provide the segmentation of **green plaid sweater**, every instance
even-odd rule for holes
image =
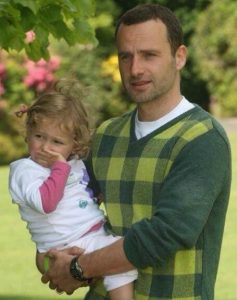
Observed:
[[[135,300],[214,300],[214,290],[230,187],[231,173],[230,150],[228,140],[222,127],[206,112],[196,105],[196,107],[171,121],[155,131],[139,140],[135,138],[134,123],[135,112],[128,113],[120,117],[105,122],[98,129],[95,136],[92,154],[93,172],[101,190],[105,197],[105,204],[109,220],[116,235],[125,235],[124,250],[130,262],[138,268],[139,274],[135,286]],[[105,295],[103,285],[99,283],[96,287],[92,287],[86,297],[87,300],[100,300],[109,299]]]

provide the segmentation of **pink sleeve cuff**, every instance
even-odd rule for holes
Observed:
[[[70,173],[71,167],[68,163],[59,161],[58,161],[56,162],[55,162],[51,169],[51,171],[50,175],[44,182],[40,187],[40,192],[43,209],[45,213],[50,213],[56,209],[58,202],[62,199],[64,192],[65,187],[68,177]]]

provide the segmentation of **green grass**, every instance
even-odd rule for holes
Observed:
[[[7,191],[8,171],[8,167],[0,167],[0,218],[1,222],[0,227],[0,282],[0,300],[33,300],[68,299],[82,299],[86,289],[77,290],[72,296],[63,295],[59,295],[52,291],[45,285],[41,284],[40,279],[40,275],[35,266],[34,260],[35,252],[35,248],[33,243],[30,239],[24,223],[20,220],[16,205],[12,205]],[[237,286],[236,282],[237,262],[236,256],[237,244],[236,234],[237,230],[237,204],[236,200],[237,196],[237,134],[231,131],[229,134],[232,148],[233,162],[233,176],[231,196],[226,222],[221,258],[216,286],[216,293],[215,300],[237,300]]]
[[[7,190],[8,172],[8,167],[0,167],[0,174],[0,244],[0,300],[27,300],[76,299],[78,300],[83,299],[86,289],[77,290],[72,296],[63,295],[59,295],[54,291],[50,290],[47,285],[42,284],[40,280],[41,276],[37,270],[35,264],[35,248],[34,244],[30,239],[25,223],[19,217],[17,206],[12,204]]]
[[[237,262],[236,254],[237,248],[237,240],[236,236],[237,228],[237,171],[237,131],[232,131],[229,135],[232,151],[232,184],[230,201],[227,213],[226,222],[220,262],[219,269],[216,286],[216,295],[215,300],[237,300],[237,280],[236,282]]]

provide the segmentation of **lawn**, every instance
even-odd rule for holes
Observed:
[[[0,267],[0,300],[39,300],[62,299],[82,299],[85,293],[85,289],[80,290],[71,296],[63,295],[59,295],[52,291],[46,286],[40,283],[40,275],[36,269],[34,262],[34,258],[35,250],[33,242],[30,241],[29,236],[24,224],[20,219],[18,214],[16,205],[12,205],[7,191],[8,167],[0,167],[0,217],[1,223],[0,228],[1,244]],[[236,280],[237,262],[236,256],[237,246],[236,231],[237,233],[237,139],[237,131],[228,131],[232,147],[233,163],[233,176],[231,196],[227,217],[219,271],[216,286],[216,293],[215,300],[237,300],[237,284]]]
[[[11,204],[10,198],[7,191],[8,168],[4,167],[0,167],[0,218],[1,222],[0,229],[0,243],[1,247],[0,264],[0,300],[29,300],[74,299],[81,300],[86,290],[84,289],[79,290],[71,296],[63,295],[59,295],[40,282],[40,274],[36,269],[34,261],[35,251],[34,243],[30,240],[28,232],[25,227],[25,223],[20,220],[16,205]]]
[[[232,185],[230,201],[226,221],[225,230],[220,262],[219,269],[216,286],[216,295],[215,300],[237,300],[237,279],[236,281],[237,263],[236,255],[237,249],[237,240],[236,236],[237,228],[237,168],[237,129],[234,131],[229,132],[229,136],[231,144],[232,152],[232,169],[233,167],[232,176]]]

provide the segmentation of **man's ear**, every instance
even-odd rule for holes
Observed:
[[[176,62],[176,66],[177,70],[180,70],[185,66],[187,58],[187,48],[183,45],[181,45],[177,50],[175,56]]]

